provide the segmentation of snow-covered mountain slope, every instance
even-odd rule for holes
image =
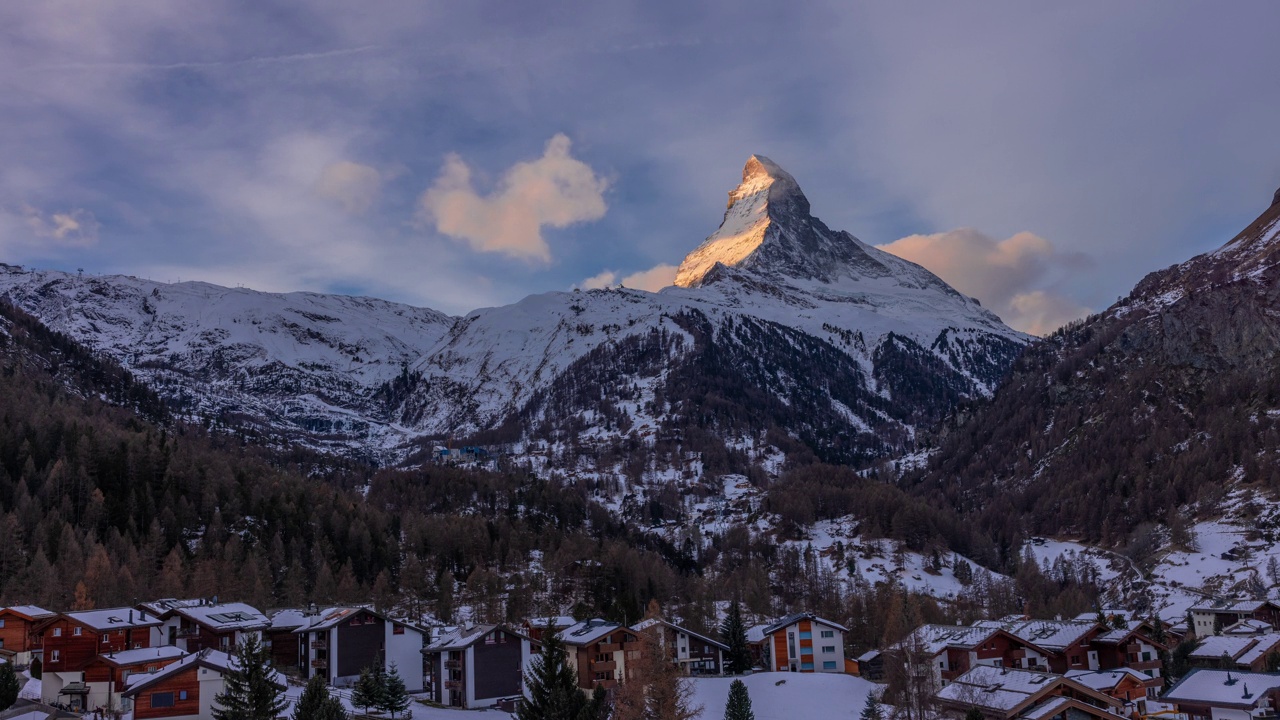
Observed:
[[[0,265],[0,292],[11,303],[27,309],[49,326],[117,359],[189,414],[300,432],[314,439],[349,437],[372,439],[406,432],[382,424],[373,392],[429,352],[442,339],[455,320],[439,312],[369,298],[308,293],[273,294],[196,282],[169,284],[125,276],[82,277],[54,271],[32,271]]]
[[[510,306],[477,310],[461,318],[369,299],[305,294],[273,295],[192,283],[167,285],[123,277],[90,277],[10,269],[0,274],[0,294],[51,325],[118,359],[164,392],[203,414],[243,415],[267,427],[387,458],[405,456],[415,438],[481,437],[526,448],[540,442],[606,444],[630,437],[645,425],[679,441],[692,426],[722,437],[757,437],[777,429],[832,459],[866,461],[910,446],[917,425],[934,421],[959,401],[990,394],[1028,339],[927,271],[828,228],[813,216],[795,179],[766,158],[751,157],[720,228],[683,261],[676,286],[654,293],[619,288],[534,295]]]

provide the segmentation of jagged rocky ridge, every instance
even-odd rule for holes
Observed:
[[[384,461],[404,459],[425,439],[474,438],[524,452],[537,447],[571,448],[570,456],[666,444],[672,466],[686,462],[688,453],[763,442],[766,436],[833,461],[866,462],[910,447],[917,427],[934,422],[963,400],[990,395],[1028,339],[927,271],[829,228],[814,217],[795,179],[766,158],[753,155],[731,197],[723,224],[680,267],[676,286],[654,293],[619,288],[534,295],[510,306],[477,310],[461,318],[373,299],[298,293],[279,295],[195,283],[165,284],[128,277],[87,277],[6,267],[0,274],[0,294],[53,327],[111,355],[172,401],[177,409]]]

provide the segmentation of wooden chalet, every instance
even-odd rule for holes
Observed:
[[[1065,676],[1027,670],[978,664],[935,693],[935,698],[943,711],[953,716],[963,717],[976,710],[989,720],[1119,720],[1125,716],[1122,701]]]
[[[224,675],[234,667],[235,657],[216,650],[208,649],[189,655],[153,673],[132,676],[123,695],[124,700],[131,705],[134,720],[213,720],[213,712],[217,707],[214,698],[224,690]],[[281,674],[273,672],[273,682],[284,690],[286,683]]]
[[[630,677],[628,665],[639,660],[643,651],[641,640],[634,631],[620,624],[599,619],[592,619],[576,623],[562,631],[561,637],[568,651],[568,659],[577,674],[579,687],[589,692],[598,686],[609,690]]]
[[[1274,718],[1280,705],[1280,675],[1212,669],[1197,669],[1190,672],[1161,696],[1160,701],[1173,706],[1174,710],[1190,720],[1227,720],[1255,718]]]
[[[97,610],[61,613],[38,624],[34,631],[40,635],[43,651],[42,699],[46,702],[60,702],[73,707],[85,708],[89,690],[85,682],[85,671],[91,662],[100,656],[160,645],[160,620],[150,613],[132,608],[125,607]]]
[[[212,648],[232,653],[237,645],[252,633],[261,639],[262,632],[271,626],[270,620],[254,607],[243,603],[219,603],[215,600],[184,600],[168,599],[143,604],[138,607],[155,615],[163,621],[161,632],[164,642],[191,652]]]
[[[32,659],[40,654],[42,650],[41,638],[34,630],[39,624],[56,616],[54,612],[35,606],[26,605],[0,608],[0,658],[19,666],[29,665]]]

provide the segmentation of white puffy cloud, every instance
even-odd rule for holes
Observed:
[[[879,247],[888,252],[923,266],[963,293],[976,298],[1016,329],[1041,336],[1072,320],[1088,314],[1089,309],[1052,289],[1055,282],[1090,265],[1088,258],[1078,253],[1064,253],[1057,250],[1050,241],[1028,232],[1020,232],[1000,242],[970,227],[931,235],[912,235]]]
[[[84,248],[97,244],[100,224],[90,211],[78,208],[59,211],[45,211],[27,204],[23,204],[14,209],[0,209],[0,246],[11,251],[21,248],[30,251],[46,251],[61,248]]]
[[[619,284],[627,288],[656,292],[666,287],[673,285],[677,267],[669,264],[659,264],[649,269],[635,272],[620,278],[618,273],[610,270],[605,270],[583,281],[581,287],[585,289],[600,289]]]
[[[315,191],[322,197],[335,202],[348,213],[352,215],[362,215],[369,210],[377,199],[382,183],[382,176],[376,168],[345,160],[329,164],[322,171],[315,185]]]
[[[586,164],[570,156],[570,139],[558,133],[547,144],[543,156],[535,161],[518,163],[506,171],[494,192],[483,196],[474,189],[469,166],[457,155],[448,156],[441,174],[421,199],[422,209],[440,233],[466,241],[475,251],[501,253],[512,257],[544,262],[551,261],[550,249],[541,232],[544,226],[562,228],[575,223],[596,220],[604,216],[606,209],[603,194],[608,184]]]

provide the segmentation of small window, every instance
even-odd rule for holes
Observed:
[[[823,669],[828,670],[832,670],[836,669],[836,661],[823,661]]]
[[[61,637],[62,635],[62,628],[60,627],[55,627],[53,633],[54,637]]]
[[[170,708],[174,707],[174,692],[156,692],[151,694],[150,699],[150,708]]]
[[[393,624],[393,635],[401,635],[405,634],[405,630],[404,626],[397,624]]]
[[[834,637],[834,631],[830,630],[823,630],[820,637],[826,639]]]
[[[82,628],[78,626],[74,628],[73,629],[73,635],[76,636],[81,636],[82,634]]]
[[[51,662],[56,663],[60,661],[60,651],[56,649],[51,651]]]
[[[0,628],[4,628],[5,626],[5,619],[1,618],[0,619]]]
[[[188,699],[188,691],[182,689],[179,693],[179,699],[184,701]]]
[[[3,638],[0,638],[0,649],[3,649],[4,647],[4,642]]]
[[[822,652],[830,654],[835,652],[835,646],[822,646]]]
[[[105,633],[101,635],[101,642],[104,644],[108,644],[110,641],[109,634]]]

